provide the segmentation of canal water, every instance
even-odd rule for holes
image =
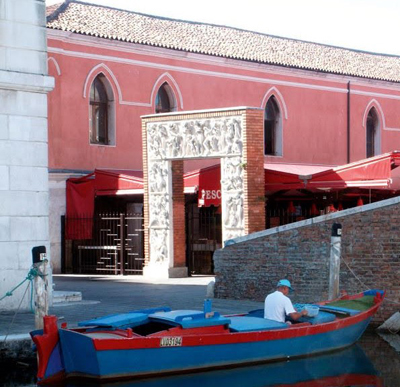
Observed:
[[[400,387],[400,355],[388,343],[375,333],[367,331],[356,345],[346,349],[322,355],[287,361],[253,366],[190,374],[115,383],[102,384],[83,382],[69,382],[61,386],[66,387],[81,387],[85,386],[98,387],[223,387],[264,387],[268,386],[303,387],[371,386],[382,387]],[[0,364],[0,387],[21,387],[36,386],[35,380],[36,366],[35,362],[26,360]]]

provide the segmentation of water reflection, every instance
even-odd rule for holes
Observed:
[[[383,386],[383,382],[378,375],[372,363],[360,346],[354,345],[348,349],[328,354],[283,362],[215,371],[206,372],[187,375],[172,376],[155,379],[150,379],[112,383],[67,382],[63,387],[81,387],[85,386],[98,387],[196,387],[200,386],[215,387],[227,386],[232,387],[262,387],[271,386],[290,387],[359,386]]]

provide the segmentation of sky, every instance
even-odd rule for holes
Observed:
[[[190,21],[194,21],[234,27],[266,34],[302,40],[358,50],[391,55],[400,55],[400,0],[244,0],[202,0],[198,1],[186,0],[85,0],[85,2],[100,4],[147,14]],[[58,3],[63,0],[46,0],[47,5]]]

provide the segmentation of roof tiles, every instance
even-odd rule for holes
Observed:
[[[60,4],[47,7],[47,28],[71,32],[91,36],[196,53],[281,66],[395,82],[400,82],[400,57],[387,55],[369,53],[302,41],[284,38],[222,26],[168,19],[71,0]]]

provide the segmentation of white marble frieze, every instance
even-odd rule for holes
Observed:
[[[167,122],[149,123],[147,127],[148,143],[148,151],[149,159],[175,159],[213,157],[223,157],[229,155],[242,155],[242,121],[240,116],[233,116],[213,119],[195,120],[187,120]]]

